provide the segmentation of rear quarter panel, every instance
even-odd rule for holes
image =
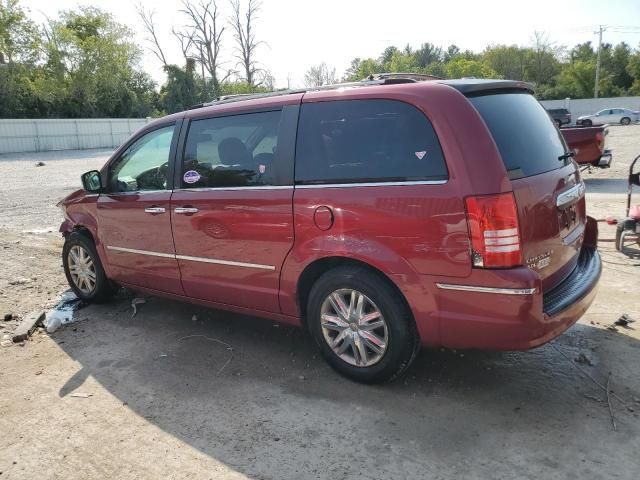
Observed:
[[[363,186],[308,188],[295,187],[293,208],[295,231],[294,245],[284,264],[281,278],[280,301],[282,313],[299,316],[297,301],[297,282],[304,269],[314,261],[325,257],[342,256],[362,261],[378,269],[394,280],[405,295],[419,283],[422,297],[435,296],[435,284],[423,276],[462,278],[471,275],[471,262],[463,197],[469,194],[495,193],[510,190],[510,184],[493,140],[478,113],[463,95],[453,88],[442,84],[424,82],[413,85],[389,85],[375,88],[307,93],[302,103],[336,100],[379,99],[399,100],[414,105],[428,117],[437,133],[449,172],[449,180],[443,185]],[[327,206],[333,211],[334,223],[328,231],[319,230],[314,221],[314,211],[321,206]]]

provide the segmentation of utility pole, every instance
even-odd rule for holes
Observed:
[[[594,98],[598,98],[599,83],[600,71],[601,56],[602,38],[602,34],[605,29],[606,31],[606,26],[600,25],[599,27],[599,31],[597,32],[599,36],[597,53],[596,72],[595,78],[594,93]]]

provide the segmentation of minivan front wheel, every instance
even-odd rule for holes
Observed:
[[[365,269],[357,267],[339,267],[324,274],[315,284],[310,293],[307,312],[307,321],[309,329],[320,349],[323,356],[335,370],[353,380],[365,383],[377,383],[392,380],[406,370],[413,360],[418,348],[418,339],[410,311],[395,289],[383,278]]]
[[[73,232],[66,239],[63,249],[63,266],[68,283],[78,298],[87,302],[100,302],[108,300],[114,293],[113,286],[106,276],[93,242],[86,236],[79,232]]]

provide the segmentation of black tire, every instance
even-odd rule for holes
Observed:
[[[585,127],[591,127],[593,124],[591,120],[590,119],[586,119],[582,121],[582,125]]]
[[[67,236],[63,248],[62,258],[65,275],[69,285],[79,299],[88,303],[102,303],[111,299],[116,291],[115,287],[112,283],[106,276],[98,254],[93,241],[86,235],[80,232],[73,232]],[[84,291],[75,283],[70,272],[70,251],[75,246],[80,247],[86,251],[93,263],[93,267],[95,272],[95,286],[88,292]]]
[[[620,121],[621,125],[625,125],[625,126],[630,124],[631,122],[630,118],[626,117],[623,117]]]
[[[307,325],[323,356],[333,369],[348,378],[357,382],[370,384],[391,381],[403,373],[412,363],[419,349],[419,340],[412,314],[401,296],[388,280],[363,267],[338,267],[323,274],[312,287],[309,297],[307,311]],[[370,366],[357,366],[349,363],[338,356],[329,345],[323,333],[321,323],[321,310],[324,302],[330,294],[341,289],[352,289],[360,292],[373,301],[380,311],[387,326],[387,334],[386,349],[377,363]]]

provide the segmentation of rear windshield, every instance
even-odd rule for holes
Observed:
[[[502,93],[470,97],[469,99],[485,121],[497,145],[510,179],[517,179],[536,175],[562,167],[566,164],[558,158],[567,151],[562,136],[540,103],[529,93]]]

